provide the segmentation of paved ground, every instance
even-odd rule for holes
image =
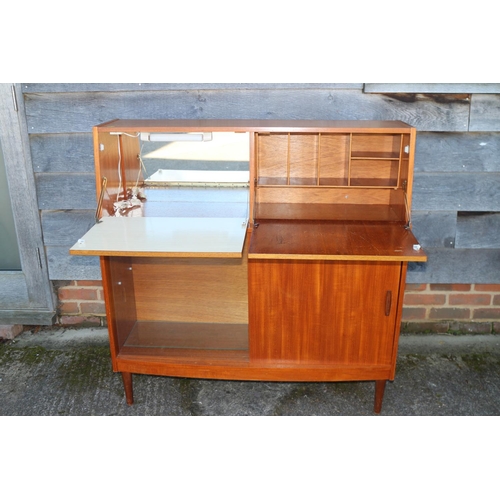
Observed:
[[[140,375],[134,375],[134,406],[128,406],[125,401],[121,377],[111,371],[106,329],[51,329],[36,332],[26,330],[18,338],[0,343],[0,415],[34,416],[51,415],[249,415],[346,415],[373,415],[374,383],[282,383],[242,382],[180,379]],[[500,415],[500,335],[435,335],[413,334],[401,336],[396,380],[386,386],[382,415],[474,415],[479,416]]]

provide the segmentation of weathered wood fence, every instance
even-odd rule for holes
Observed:
[[[51,280],[100,280],[98,258],[69,256],[68,249],[92,225],[96,202],[91,127],[115,118],[165,118],[306,119],[403,120],[418,129],[412,217],[414,230],[429,256],[428,264],[412,265],[408,277],[408,283],[500,283],[500,84],[188,84],[22,84],[33,168],[36,180],[38,202]]]

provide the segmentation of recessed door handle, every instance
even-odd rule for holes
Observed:
[[[385,315],[388,316],[390,315],[392,302],[392,293],[391,291],[387,291],[386,295],[385,306]]]

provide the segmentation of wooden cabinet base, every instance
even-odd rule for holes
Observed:
[[[347,370],[344,380],[340,371],[329,369],[321,370],[322,374],[319,377],[319,371],[315,373],[314,369],[307,368],[303,370],[296,370],[292,368],[286,369],[268,369],[248,366],[246,370],[244,369],[235,370],[234,367],[218,367],[219,373],[217,377],[213,367],[210,371],[191,370],[192,376],[183,375],[188,378],[197,378],[214,379],[233,380],[233,375],[235,380],[262,381],[284,381],[307,382],[315,381],[332,382],[338,382],[340,378],[345,381],[351,381],[355,378]],[[381,414],[385,388],[387,380],[375,380],[374,414]],[[132,378],[132,372],[121,372],[122,376],[127,404],[134,405]],[[165,371],[173,373],[190,373],[189,368],[185,366],[170,370],[160,369],[160,373],[153,373],[156,375],[165,375]],[[144,374],[154,370],[149,370],[145,368],[140,373]],[[331,376],[335,372],[339,373],[339,377]],[[249,377],[244,377],[245,373]],[[361,382],[365,380],[357,380]]]
[[[252,381],[305,382],[376,381],[375,412],[380,414],[385,382],[394,378],[401,306],[399,299],[406,271],[406,263],[393,262],[324,261],[247,259],[246,249],[240,262],[235,261],[222,272],[220,261],[183,259],[153,259],[117,257],[102,257],[101,262],[108,317],[113,369],[122,374],[127,404],[133,404],[132,374],[138,374],[207,379]],[[226,310],[219,309],[216,316],[228,322],[214,322],[213,308],[204,306],[218,302],[226,303]],[[196,294],[196,309],[182,303],[189,298],[190,292]],[[241,302],[234,297],[244,289],[248,291]]]

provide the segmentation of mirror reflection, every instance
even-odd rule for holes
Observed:
[[[249,133],[220,132],[205,134],[205,140],[198,139],[202,134],[168,134],[168,138],[178,135],[180,140],[165,142],[157,142],[154,134],[147,134],[151,140],[141,140],[141,158],[146,171],[146,184],[159,180],[178,179],[207,182],[211,180],[216,183],[238,179],[248,182],[249,162]],[[246,176],[242,174],[228,175],[217,174],[217,172],[245,172]],[[157,134],[161,141],[161,136],[166,134]],[[143,139],[145,134],[141,134]],[[196,138],[192,140],[190,136]],[[162,175],[157,173],[161,171]]]

